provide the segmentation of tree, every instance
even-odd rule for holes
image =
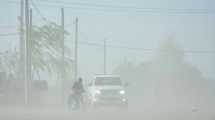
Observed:
[[[49,23],[39,27],[38,26],[34,26],[32,32],[32,63],[34,74],[36,74],[40,79],[40,74],[41,70],[43,72],[45,71],[51,74],[56,74],[60,76],[65,78],[68,74],[68,72],[71,72],[72,66],[72,62],[74,62],[67,57],[66,56],[63,63],[62,61],[62,31],[61,27],[54,23]],[[65,52],[65,54],[69,54],[70,53],[70,49],[66,46],[64,46]],[[65,31],[63,32],[65,36],[66,37],[69,33],[66,31]]]
[[[16,76],[18,72],[18,66],[17,61],[19,60],[18,53],[19,52],[13,51],[8,51],[10,50],[6,51],[2,53],[1,52],[0,63],[0,67],[1,71],[6,73],[7,75],[11,75]]]
[[[142,63],[138,65],[132,67],[132,69],[126,64],[120,65],[115,69],[121,76],[125,78],[130,78],[127,76],[134,76],[134,78],[137,76],[141,82],[137,79],[131,79],[130,81],[138,82],[138,86],[135,86],[134,89],[137,89],[139,96],[142,96],[142,101],[144,101],[148,104],[154,104],[158,106],[161,105],[185,105],[188,107],[206,106],[211,104],[214,98],[209,90],[209,86],[207,81],[202,75],[198,68],[193,65],[185,60],[183,49],[179,46],[176,43],[173,39],[168,39],[161,44],[154,58],[148,63]],[[139,87],[139,89],[136,88]]]

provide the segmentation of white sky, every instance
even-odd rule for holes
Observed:
[[[61,0],[65,2],[72,2],[96,4],[114,5],[123,6],[131,6],[147,8],[165,8],[188,9],[206,9],[214,12],[213,13],[207,14],[200,14],[196,15],[190,14],[167,14],[163,13],[159,14],[155,13],[140,13],[129,11],[131,12],[117,12],[113,10],[103,10],[105,11],[65,8],[65,21],[66,29],[72,34],[67,38],[67,42],[72,48],[72,40],[74,40],[74,19],[77,15],[80,21],[79,39],[81,41],[91,42],[95,43],[102,44],[104,39],[108,38],[108,43],[106,44],[150,49],[156,49],[163,40],[167,39],[170,34],[173,34],[177,42],[186,50],[215,50],[215,0],[117,0],[71,0]],[[91,46],[80,44],[79,51],[79,65],[80,75],[90,79],[94,74],[102,73],[103,67],[103,48],[99,46]],[[141,51],[130,50],[124,49],[108,48],[107,52],[108,72],[110,73],[115,66],[123,62],[126,59],[132,62],[137,63],[150,60],[154,54]],[[0,0],[0,33],[7,33],[16,32],[18,23],[17,18],[19,14],[19,4],[7,2],[8,1],[17,1],[15,0]],[[215,54],[193,54],[185,58],[190,61],[189,62],[197,66],[204,74],[207,77],[215,79]],[[52,1],[50,0],[34,0],[34,2],[38,7],[43,15],[50,20],[59,23],[60,17],[60,8],[54,7],[40,6],[39,4],[43,1]],[[4,49],[11,49],[17,44],[11,41],[18,41],[18,36],[13,37],[0,37],[1,41],[0,48]],[[33,24],[41,24],[41,16],[34,11],[34,16]]]

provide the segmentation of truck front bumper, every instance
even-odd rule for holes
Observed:
[[[100,97],[96,96],[98,97],[94,97],[92,101],[94,106],[118,106],[127,107],[128,103],[128,102],[127,98],[123,97]]]

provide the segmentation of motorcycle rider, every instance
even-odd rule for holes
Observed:
[[[83,84],[83,79],[81,77],[76,81],[75,81],[72,87],[73,92],[74,92],[79,95],[81,95],[85,92]]]
[[[70,95],[69,100],[70,103],[72,99],[76,99],[80,104],[79,108],[81,106],[83,106],[83,94],[85,91],[83,84],[83,79],[81,77],[76,81],[75,81],[72,87],[72,95]]]

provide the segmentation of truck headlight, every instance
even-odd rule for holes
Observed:
[[[124,90],[120,90],[120,94],[123,95],[125,94],[125,91]]]
[[[123,97],[122,101],[125,102],[128,100],[124,98]]]
[[[101,91],[100,90],[96,90],[95,93],[97,94],[101,94]]]
[[[93,98],[93,102],[96,102],[98,100],[95,98]]]

